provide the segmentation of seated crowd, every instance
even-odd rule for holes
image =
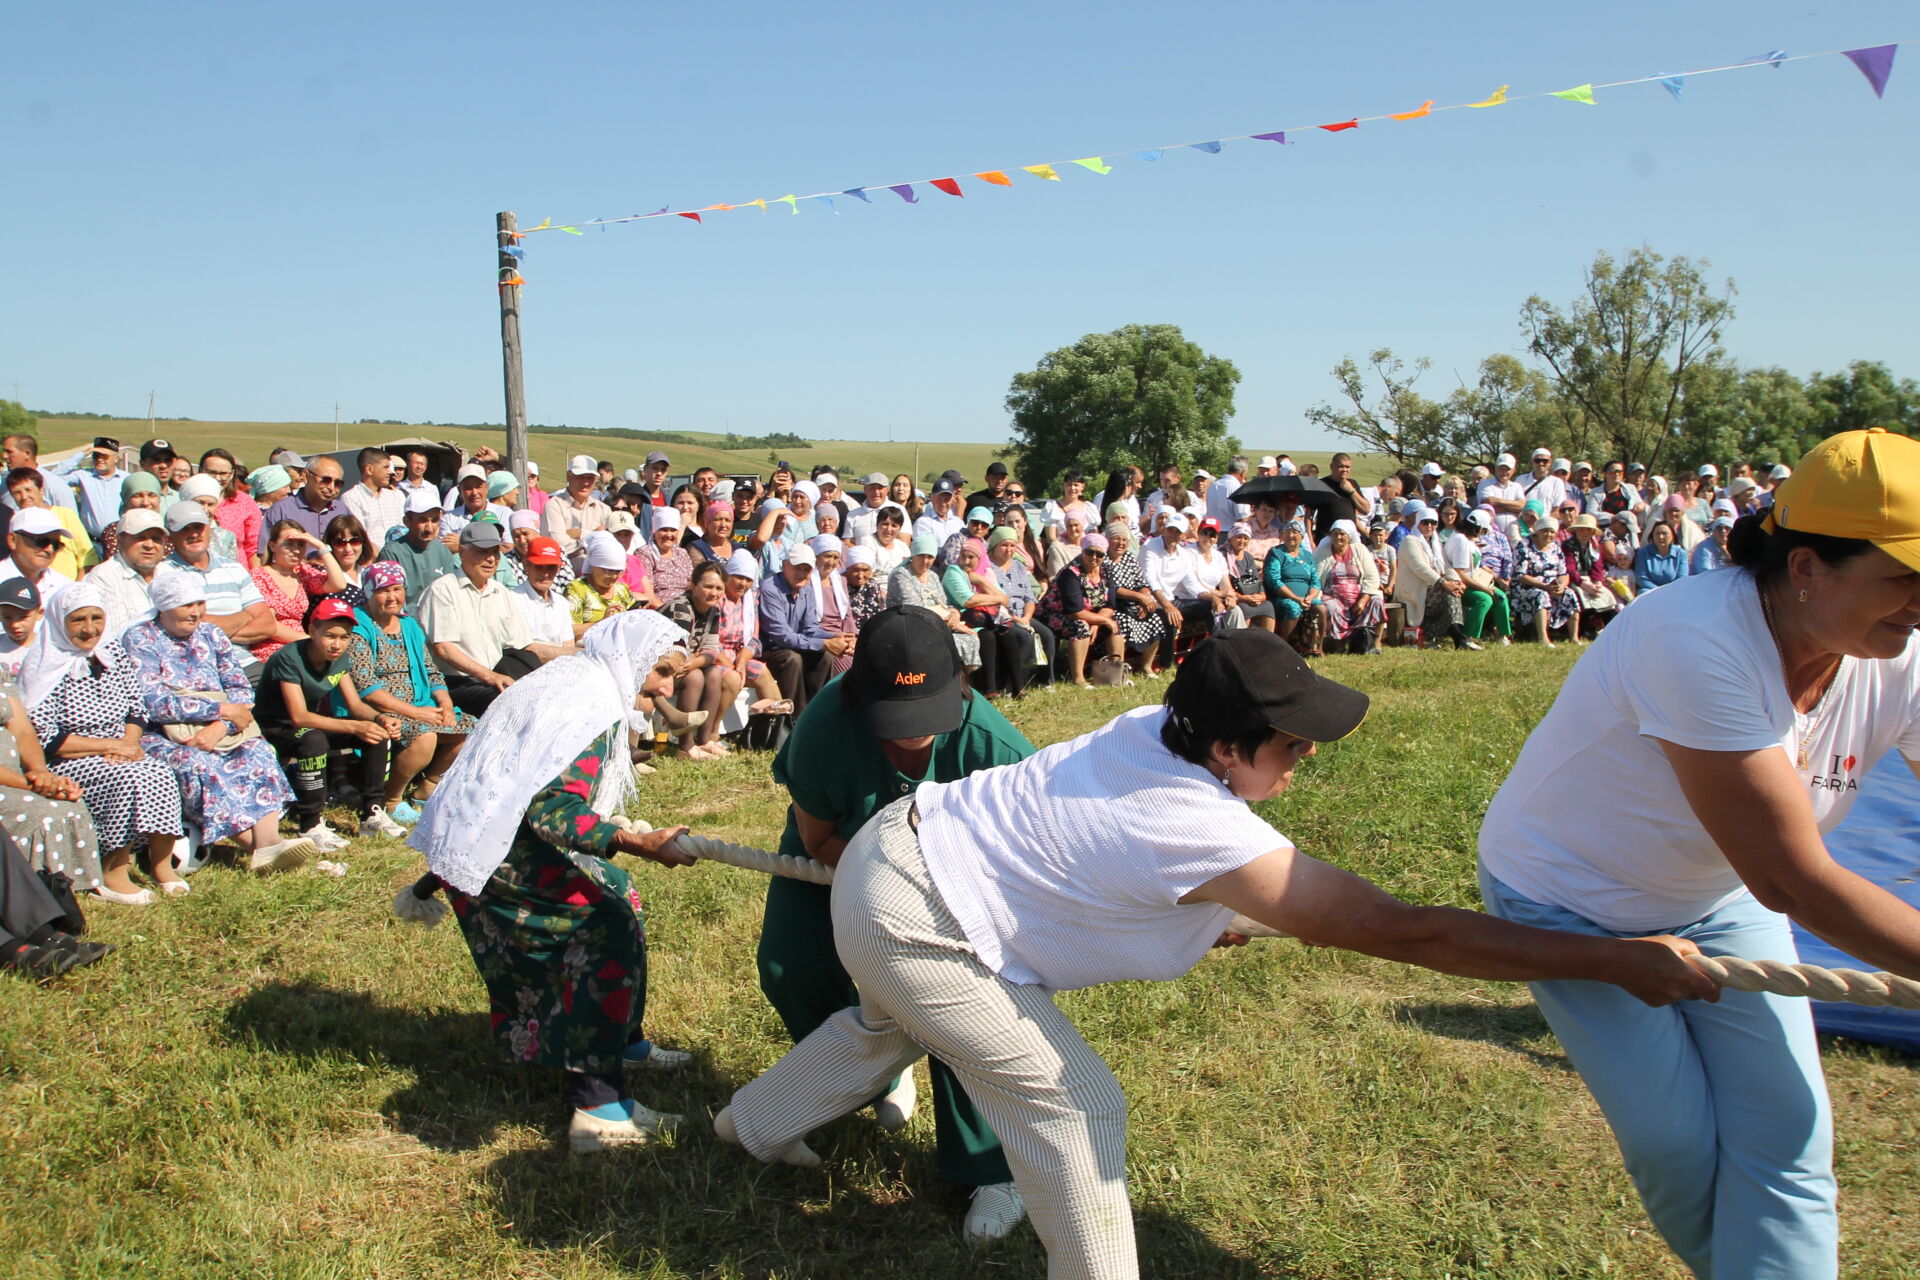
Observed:
[[[0,855],[100,899],[139,906],[183,892],[209,847],[231,840],[257,872],[285,870],[347,846],[325,811],[357,809],[361,830],[400,836],[495,698],[611,615],[656,609],[688,631],[694,656],[633,752],[638,770],[655,754],[712,760],[747,742],[765,745],[850,661],[862,624],[884,608],[915,603],[943,616],[976,689],[990,698],[1160,676],[1198,639],[1224,627],[1274,630],[1303,654],[1377,652],[1383,642],[1475,648],[1490,637],[1583,640],[1646,590],[1722,566],[1734,517],[1766,506],[1786,467],[1708,465],[1668,483],[1635,463],[1571,464],[1539,449],[1523,477],[1509,454],[1459,477],[1432,462],[1362,488],[1339,453],[1323,479],[1285,457],[1235,458],[1222,477],[1164,466],[1151,493],[1139,467],[1113,469],[1099,493],[1069,472],[1057,497],[1033,494],[998,461],[974,492],[951,470],[920,491],[910,476],[869,473],[850,491],[824,466],[804,478],[782,461],[763,482],[701,469],[670,491],[665,453],[618,477],[613,463],[576,455],[555,493],[520,481],[486,449],[439,490],[426,453],[361,449],[351,487],[337,458],[279,452],[254,469],[217,447],[193,463],[154,439],[126,471],[118,441],[97,438],[69,473],[41,468],[31,436],[7,438],[7,555],[0,565],[0,685],[12,731],[0,739]],[[45,947],[0,939],[0,960],[54,964]]]

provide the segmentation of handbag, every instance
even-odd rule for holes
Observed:
[[[49,922],[59,931],[75,937],[83,936],[87,927],[85,918],[73,888],[72,880],[65,873],[55,873],[43,867],[34,872],[63,914]]]
[[[247,725],[236,733],[227,733],[212,749],[218,752],[230,752],[249,740],[262,736],[256,718],[249,721]],[[156,726],[170,741],[186,744],[207,726],[201,724],[172,723]],[[179,689],[174,692],[179,696],[203,699],[218,702],[224,700],[224,690],[193,690]]]
[[[1105,655],[1093,662],[1087,672],[1087,678],[1092,685],[1103,687],[1119,687],[1130,683],[1127,664],[1120,658]]]

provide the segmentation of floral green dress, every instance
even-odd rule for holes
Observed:
[[[645,938],[639,900],[627,872],[609,862],[604,853],[619,829],[591,810],[590,799],[604,761],[597,743],[533,797],[504,861],[478,895],[467,895],[449,886],[445,889],[489,995],[493,1033],[508,1059],[597,1075],[619,1071],[627,1045],[640,1039],[647,983]]]

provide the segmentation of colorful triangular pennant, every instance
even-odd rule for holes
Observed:
[[[1358,118],[1354,118],[1344,122],[1325,124],[1317,127],[1329,132],[1338,132],[1359,128]]]
[[[1428,99],[1419,108],[1406,112],[1393,114],[1391,118],[1398,121],[1406,121],[1421,118],[1430,115],[1434,100]]]
[[[1676,102],[1683,101],[1684,82],[1685,76],[1674,75],[1661,77],[1659,82],[1670,94]]]
[[[1135,157],[1143,161],[1152,162],[1160,160],[1164,153],[1162,149],[1151,149],[1134,153]]]
[[[1023,170],[1043,180],[1059,181],[1059,175],[1050,164],[1041,164],[1039,165],[1024,166]]]
[[[1012,186],[1012,179],[1004,172],[995,170],[975,173],[973,176],[977,179],[993,185]]]
[[[917,203],[917,194],[911,184],[892,184],[887,188],[899,195],[907,204]]]
[[[930,185],[951,196],[964,198],[964,194],[956,178],[948,178],[932,179]]]
[[[1592,105],[1596,105],[1591,83],[1564,90],[1554,91],[1550,95],[1560,99]]]
[[[1896,44],[1845,51],[1844,56],[1854,63],[1871,85],[1877,97],[1884,97],[1884,90],[1890,74],[1897,49]]]
[[[1095,173],[1104,175],[1111,172],[1111,166],[1106,163],[1102,157],[1096,156],[1074,160],[1072,163],[1085,168]]]
[[[1220,154],[1223,144],[1219,141],[1208,141],[1189,144],[1191,148],[1209,154]]]
[[[1472,108],[1484,108],[1506,104],[1509,86],[1503,84],[1484,100],[1466,105]]]
[[[871,199],[862,188],[845,189],[841,194],[856,198],[866,203],[871,203]]]
[[[1250,136],[1256,140],[1267,140],[1283,145],[1288,145],[1286,133],[1283,131],[1255,134]]]

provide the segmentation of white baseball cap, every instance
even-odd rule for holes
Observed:
[[[595,459],[587,455],[575,455],[568,461],[568,475],[597,475],[599,467]]]
[[[119,532],[122,537],[132,537],[150,531],[163,529],[163,523],[159,513],[148,509],[137,508],[124,512],[119,521]]]
[[[1262,468],[1271,469],[1275,468],[1277,464],[1275,458],[1269,455],[1260,458],[1257,465]]]
[[[795,545],[788,554],[785,563],[798,565],[813,566],[817,564],[815,554],[806,543],[802,542]]]
[[[468,463],[460,468],[456,475],[456,487],[470,479],[478,479],[485,481],[488,477],[488,473],[485,468],[476,463]]]
[[[527,474],[531,477],[540,475],[540,469],[538,463],[531,460],[529,460],[526,465]]]
[[[1717,467],[1711,463],[1704,463],[1697,469],[1697,475],[1705,477],[1708,476],[1717,477],[1719,473]]]
[[[1503,452],[1497,456],[1495,464],[1496,468],[1503,466],[1511,469],[1517,467],[1517,460],[1513,454]]]
[[[11,532],[39,536],[56,535],[63,538],[71,536],[49,508],[29,508],[15,512],[10,528]],[[175,503],[175,506],[188,505],[205,514],[196,502]]]
[[[1563,458],[1554,459],[1551,468],[1551,472],[1556,473],[1570,473],[1572,469],[1572,465],[1570,461]]]
[[[1536,461],[1541,460],[1551,460],[1553,455],[1550,449],[1543,447],[1536,449],[1531,456],[1532,460]]]
[[[431,485],[411,491],[408,495],[405,510],[406,514],[422,514],[443,510],[443,501]]]
[[[1428,462],[1423,465],[1421,475],[1429,477],[1438,477],[1444,474],[1443,468],[1436,462]]]

